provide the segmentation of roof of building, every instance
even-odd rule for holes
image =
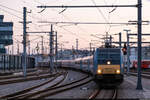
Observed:
[[[13,22],[0,22],[0,27],[3,26],[13,26]]]
[[[0,15],[0,19],[3,19],[4,17],[4,15]]]

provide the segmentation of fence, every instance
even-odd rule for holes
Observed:
[[[11,70],[22,69],[22,61],[23,57],[19,55],[12,55],[4,54],[0,54],[0,70]],[[34,68],[35,66],[35,61],[34,57],[26,57],[27,63],[27,68]]]

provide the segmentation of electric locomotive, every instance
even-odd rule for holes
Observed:
[[[123,81],[123,68],[122,51],[119,49],[121,48],[97,48],[94,54],[94,80],[100,84],[103,85],[108,85],[112,86],[121,84]]]

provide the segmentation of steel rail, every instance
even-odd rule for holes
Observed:
[[[63,73],[55,76],[51,79],[43,83],[39,84],[35,86],[29,87],[31,88],[24,89],[20,91],[10,94],[3,96],[0,97],[0,99],[4,99],[7,98],[8,100],[9,97],[14,98],[14,96],[15,96],[26,93],[27,92],[39,87],[46,84],[51,82],[61,75],[63,74]]]
[[[79,82],[80,82],[87,79],[89,76],[85,76],[87,77],[84,77],[81,79],[74,81],[73,82],[62,85],[56,87],[50,88],[48,88],[42,91],[38,91],[37,93],[31,94],[25,97],[26,98],[20,98],[22,99],[39,98],[37,99],[43,98],[47,96],[53,95],[67,90],[72,89],[76,87],[80,86],[89,82],[93,80],[86,80],[88,81],[81,83],[83,84],[79,84]],[[69,86],[71,87],[68,87]]]
[[[9,99],[16,99],[26,97],[28,95],[30,95],[30,91],[45,85],[53,81],[58,77],[62,75],[64,75],[64,77],[59,81],[55,83],[51,86],[48,88],[50,88],[54,87],[63,82],[66,78],[68,72],[65,72],[56,76],[52,79],[48,81],[43,83],[36,86],[30,87],[32,88],[25,89],[16,93],[12,94],[8,96],[6,96],[2,99],[6,99],[4,98]],[[35,91],[35,93],[36,93],[36,92]]]
[[[53,92],[50,91],[46,93],[42,94],[44,95],[39,95],[31,98],[34,98],[32,99],[37,98],[42,99],[48,96],[51,96],[59,93],[64,92],[71,89],[81,86],[90,82],[94,80],[90,78],[91,79],[87,79],[83,81],[83,80],[80,82],[74,84],[68,85],[64,87],[60,88],[57,90],[51,91]]]
[[[12,99],[18,99],[23,98],[23,99],[27,98],[27,99],[33,96],[41,93],[42,92],[46,92],[52,90],[54,90],[63,86],[71,85],[72,84],[78,82],[76,81],[81,81],[79,80],[75,81],[74,81],[70,83],[62,85],[55,87],[57,86],[50,87],[44,90],[39,91],[28,94],[22,94],[22,95],[11,98]],[[75,70],[81,72],[83,71],[77,70]],[[68,70],[74,70],[72,69],[68,68],[70,69]],[[84,72],[82,73],[86,73],[86,74],[88,73]],[[89,77],[89,76],[90,75],[86,76]],[[66,67],[65,70],[66,72]]]
[[[95,99],[100,92],[100,87],[99,89],[95,91],[89,96],[88,100],[92,100]]]
[[[148,79],[150,79],[150,75],[146,74],[142,73],[144,74],[141,74],[142,77]],[[129,75],[132,75],[137,77],[137,72],[130,72]]]
[[[115,100],[117,99],[117,89],[114,89],[113,92],[112,99]]]
[[[59,73],[54,73],[56,74],[50,74],[52,75],[49,74],[37,76],[33,76],[32,78],[32,76],[24,78],[23,77],[18,79],[12,79],[4,80],[0,81],[0,85],[9,84],[22,82],[27,81],[33,80],[37,80],[43,78],[47,78],[57,75]]]
[[[22,95],[8,98],[6,99],[13,99],[24,98],[28,98],[31,96],[29,95],[33,96],[40,93],[41,92],[46,92],[50,90],[55,90],[55,89],[63,87],[74,84],[78,81],[80,82],[81,80],[82,79],[75,81],[74,81],[70,83],[59,86],[56,87],[56,86],[50,87],[42,91],[38,91],[34,93],[29,94],[25,95],[27,94],[22,94]],[[80,84],[75,85],[72,87],[66,89],[66,88],[61,90],[55,91],[55,93],[63,92],[64,91],[74,88],[78,86],[80,86],[89,82],[93,80],[91,79],[92,80],[87,80],[87,81]],[[31,89],[27,89],[26,91],[30,90]],[[89,76],[88,74],[87,79]],[[54,93],[54,92],[52,93],[53,95]],[[57,85],[57,83],[55,84]],[[66,68],[65,67],[65,69],[66,69]],[[81,70],[81,72],[82,72],[82,71]],[[58,82],[58,84],[59,84],[59,83]],[[20,92],[21,94],[21,91]],[[16,92],[16,94],[17,94],[17,93]],[[44,96],[45,96],[45,95],[44,94]],[[28,96],[29,96],[29,97],[28,97]]]
[[[6,76],[0,76],[0,80],[4,80],[8,79],[17,78],[23,77],[23,75],[10,75]],[[27,73],[27,76],[36,76],[37,72],[35,71],[36,72],[31,72]],[[43,71],[38,74],[45,74],[50,72]]]
[[[146,69],[147,70],[142,70],[142,74],[146,74],[150,75],[150,70]],[[133,73],[137,73],[137,70],[134,70],[130,69],[130,72]]]
[[[3,77],[13,75],[13,73],[18,72],[22,72],[19,70],[15,70],[17,71],[12,70],[14,71],[6,72],[0,72],[0,77]],[[28,69],[27,71],[28,73],[31,72],[36,71],[36,69]]]

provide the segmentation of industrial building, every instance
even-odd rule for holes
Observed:
[[[12,40],[13,30],[13,22],[5,22],[3,21],[4,17],[4,15],[0,15],[0,53],[6,53],[5,45],[6,46],[13,44],[13,38]]]

